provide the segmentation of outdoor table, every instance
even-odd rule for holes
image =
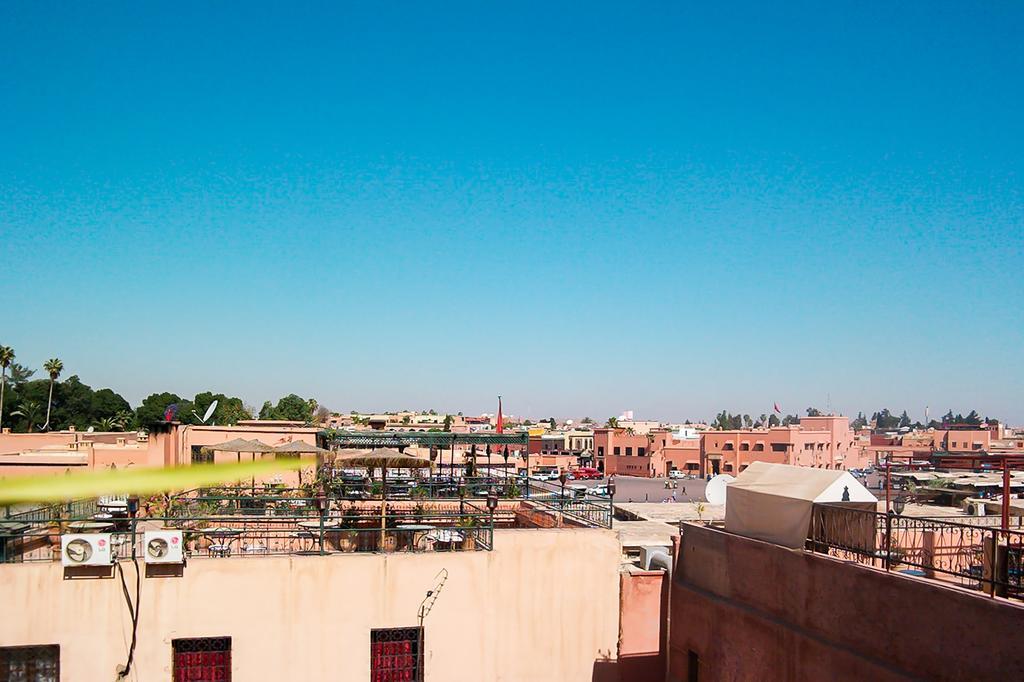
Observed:
[[[82,533],[99,532],[109,531],[114,528],[114,523],[107,521],[95,520],[97,521],[75,521],[68,524],[68,528],[74,531]]]
[[[429,534],[437,529],[434,526],[425,524],[399,524],[396,528],[401,531],[408,531],[408,542],[405,547],[414,551],[419,548],[424,539],[430,539]]]
[[[321,527],[325,531],[337,530],[341,525],[337,520],[324,519],[321,523],[320,519],[297,522],[299,523],[295,524],[303,531],[309,533],[313,542],[313,546],[319,546],[321,538],[320,531]]]
[[[226,557],[230,555],[231,548],[229,544],[243,532],[239,529],[227,527],[218,527],[203,531],[203,534],[215,540],[220,540],[220,542],[214,542],[209,547],[209,552],[212,557]]]
[[[437,543],[447,545],[447,549],[450,549],[454,543],[463,542],[464,536],[460,531],[448,529],[434,529],[427,534],[427,537],[433,540]]]

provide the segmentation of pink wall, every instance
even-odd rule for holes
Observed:
[[[44,448],[59,447],[65,447],[70,443],[89,441],[100,443],[116,443],[118,439],[123,438],[130,442],[134,442],[136,438],[136,432],[95,432],[91,433],[79,431],[61,431],[42,433],[0,433],[0,454],[11,454]]]
[[[802,551],[794,551],[708,527],[686,524],[679,543],[670,599],[669,681],[686,681],[690,651],[699,656],[700,682],[755,679],[820,680],[1024,680],[1024,659],[1018,655],[1024,645],[1024,606],[920,579],[902,576]]]
[[[848,418],[841,416],[802,417],[798,426],[722,431],[709,431],[703,434],[703,464],[702,473],[706,475],[714,472],[714,459],[719,461],[719,473],[739,474],[750,462],[758,461],[827,468],[854,469],[867,463],[866,455],[850,429]]]
[[[653,476],[651,456],[660,434],[654,432],[646,435],[636,434],[630,435],[623,429],[600,428],[594,430],[594,454],[598,464],[603,464],[604,472],[609,475]],[[638,454],[641,448],[646,452],[642,458]],[[615,455],[615,448],[619,448],[619,454]],[[632,454],[626,455],[628,447]]]
[[[619,647],[619,678],[624,682],[641,682],[663,679],[665,667],[664,655],[668,598],[668,579],[664,571],[637,571],[620,573],[620,624]]]

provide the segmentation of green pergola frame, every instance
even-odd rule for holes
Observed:
[[[360,448],[414,446],[444,448],[451,448],[455,445],[476,445],[481,448],[490,445],[518,445],[525,449],[529,442],[529,434],[525,432],[506,434],[480,434],[468,433],[404,431],[387,431],[365,430],[358,431],[340,430],[329,430],[324,432],[325,440],[332,445],[341,448]]]

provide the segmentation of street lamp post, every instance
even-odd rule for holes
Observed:
[[[560,507],[562,510],[564,516],[565,496],[565,486],[567,479],[567,475],[564,470],[560,472],[558,479],[560,483],[561,490],[560,495]]]

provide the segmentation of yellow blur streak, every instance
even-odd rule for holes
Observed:
[[[141,495],[203,487],[302,468],[311,464],[309,460],[302,461],[299,457],[250,462],[221,464],[202,464],[170,468],[141,468],[70,474],[65,476],[27,477],[0,480],[0,506],[30,502],[57,502],[74,499],[129,493]]]

